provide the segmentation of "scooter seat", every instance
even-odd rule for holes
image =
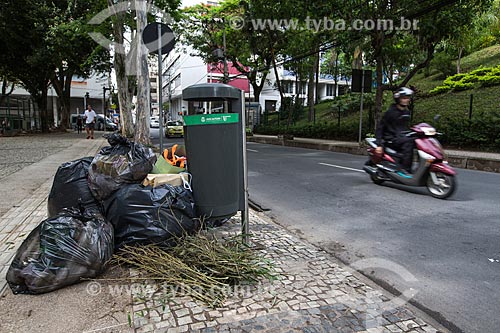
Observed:
[[[402,157],[402,155],[396,151],[388,147],[385,147],[384,149],[386,153],[392,156],[398,157]]]

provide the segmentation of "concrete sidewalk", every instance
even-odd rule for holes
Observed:
[[[259,135],[257,134],[247,138],[247,141],[252,142],[303,148],[355,154],[360,155],[366,155],[366,147],[355,142],[304,138],[294,138],[291,140],[285,140],[281,137],[270,135]],[[500,172],[500,154],[496,153],[479,152],[450,149],[445,150],[449,164],[453,166],[459,168],[492,172]]]
[[[84,282],[40,296],[13,295],[5,283],[5,274],[15,252],[30,231],[46,217],[46,202],[53,178],[59,164],[85,156],[94,155],[105,142],[103,139],[87,140],[69,135],[61,140],[70,142],[59,150],[8,175],[0,183],[0,192],[12,205],[0,218],[0,307],[5,310],[0,313],[0,332],[186,332],[190,331],[215,332],[406,332],[447,332],[439,324],[406,303],[403,297],[395,297],[357,273],[354,268],[369,267],[385,268],[399,274],[388,262],[373,260],[358,262],[356,267],[347,267],[323,251],[296,236],[263,214],[252,211],[250,217],[251,240],[257,251],[274,263],[279,277],[277,281],[264,281],[259,285],[242,287],[229,296],[223,307],[214,309],[193,301],[190,297],[167,295],[164,286],[146,283],[132,287],[126,281],[98,281]],[[240,228],[237,216],[215,231],[223,235],[239,233]],[[112,269],[105,274],[104,278],[120,278],[134,273]],[[17,147],[25,140],[34,138],[19,137],[11,143]],[[23,200],[15,199],[18,188],[24,188]],[[13,199],[6,198],[10,192]],[[3,141],[0,150],[6,147]]]

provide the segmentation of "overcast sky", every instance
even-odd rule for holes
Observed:
[[[192,6],[199,3],[204,2],[200,0],[182,0],[182,4],[181,7],[187,7]]]

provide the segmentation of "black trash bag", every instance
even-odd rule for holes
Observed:
[[[126,245],[138,245],[155,244],[166,247],[173,246],[178,237],[195,232],[200,228],[200,219],[195,219],[194,202],[191,192],[181,186],[163,185],[154,188],[150,186],[144,186],[137,184],[125,185],[104,202],[105,217],[113,224],[115,232],[115,251]]]
[[[75,209],[66,209],[59,214],[40,223],[28,236],[18,250],[9,268],[6,278],[8,283],[14,294],[39,294],[49,292],[77,282],[82,278],[93,278],[97,276],[104,270],[105,264],[112,256],[114,243],[113,229],[110,223],[104,220],[103,216],[96,209],[86,209],[83,213]]]
[[[122,184],[131,183],[140,183],[151,172],[156,161],[156,156],[152,150],[146,147],[141,144],[132,142],[118,134],[112,134],[108,136],[108,142],[111,146],[105,147],[95,156],[89,169],[89,175],[88,180],[90,189],[95,198],[99,200],[103,200],[107,198],[114,192],[120,188]]]
[[[86,208],[94,207],[98,207],[98,203],[93,196],[89,188],[87,179],[89,167],[94,157],[86,157],[81,159],[76,160],[62,164],[57,170],[48,199],[48,217],[52,217],[61,212],[65,208],[80,207],[80,205]]]

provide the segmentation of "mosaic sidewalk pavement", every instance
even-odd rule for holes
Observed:
[[[222,308],[211,308],[193,301],[188,296],[169,298],[157,292],[152,297],[145,296],[144,289],[138,288],[132,291],[134,302],[131,320],[137,332],[297,332],[445,332],[445,330],[422,320],[408,307],[395,305],[390,295],[367,285],[336,262],[330,259],[328,254],[290,234],[286,230],[270,221],[267,217],[258,213],[250,212],[252,242],[256,247],[265,249],[260,252],[274,263],[279,276],[277,281],[263,283],[253,287],[245,288],[230,296]],[[222,227],[216,229],[218,233],[229,235],[238,233],[240,228],[239,219],[233,218]]]

